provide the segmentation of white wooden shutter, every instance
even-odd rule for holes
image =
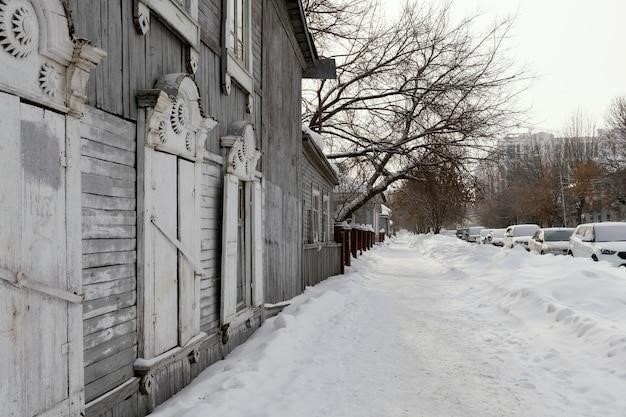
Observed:
[[[236,314],[237,300],[237,251],[238,227],[237,223],[238,217],[239,181],[237,176],[230,174],[226,174],[224,178],[224,190],[222,236],[222,262],[221,285],[221,320],[222,324],[230,323]]]
[[[253,305],[258,306],[263,304],[264,293],[263,266],[263,249],[264,245],[263,226],[263,193],[260,181],[254,181],[252,189],[252,246],[252,271]]]
[[[178,250],[165,235],[157,230],[153,235],[153,271],[154,293],[147,296],[154,296],[154,318],[153,322],[154,336],[154,354],[158,355],[178,345]],[[173,155],[153,150],[153,184],[154,184],[152,213],[156,224],[169,233],[177,233],[177,158]]]
[[[193,163],[183,159],[178,159],[178,227],[179,241],[197,260],[196,251],[197,244],[196,231],[196,210],[194,190],[195,186],[195,168]],[[200,330],[195,328],[195,315],[197,307],[196,292],[200,291],[199,285],[196,281],[196,276],[195,265],[180,251],[178,256],[179,274],[179,346],[184,346]]]
[[[21,103],[17,97],[0,93],[0,232],[0,393],[1,415],[29,417],[46,413],[57,416],[69,416],[73,402],[80,402],[80,388],[76,388],[76,369],[82,367],[81,342],[72,340],[70,323],[81,325],[81,307],[72,303],[67,266],[66,227],[66,176],[63,157],[66,147],[65,118],[59,114]],[[17,279],[26,280],[27,285],[19,286]]]

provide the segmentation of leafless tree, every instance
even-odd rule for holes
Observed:
[[[463,219],[468,205],[472,198],[471,187],[464,172],[459,170],[457,166],[446,161],[440,161],[425,170],[417,170],[411,174],[414,179],[402,181],[397,189],[391,195],[390,202],[396,224],[402,227],[419,232],[433,231],[438,234],[443,226],[459,223]]]
[[[343,221],[354,211],[397,181],[411,178],[416,170],[421,172],[435,166],[433,160],[459,165],[477,157],[478,152],[464,152],[469,148],[481,148],[492,137],[518,120],[514,102],[525,81],[521,73],[514,72],[512,63],[506,59],[505,41],[511,27],[511,21],[498,22],[485,32],[476,31],[476,16],[453,22],[450,18],[450,5],[428,8],[421,4],[407,4],[398,20],[387,24],[375,4],[358,19],[351,18],[353,37],[335,36],[334,57],[338,63],[338,80],[314,83],[304,94],[305,120],[312,129],[322,134],[329,140],[330,158],[351,165],[353,176],[365,179],[353,199],[340,210],[336,220]]]

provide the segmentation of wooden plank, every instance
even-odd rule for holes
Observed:
[[[137,408],[138,404],[137,399],[137,393],[139,389],[139,378],[135,377],[116,385],[115,388],[91,403],[86,404],[86,416],[103,416],[103,413],[108,413],[112,417],[137,417],[139,414]],[[121,404],[125,404],[127,408],[124,414],[118,414],[113,416],[112,412],[116,411],[116,407]]]
[[[82,235],[84,239],[123,239],[130,240],[136,237],[136,226],[118,225],[113,226],[109,225],[103,225],[83,224],[82,229]]]
[[[135,159],[135,154],[134,150],[131,151],[117,147],[107,145],[103,143],[83,138],[81,141],[81,155],[116,163],[132,167],[134,167],[136,162]]]
[[[83,323],[83,332],[85,336],[107,329],[112,328],[122,323],[136,319],[136,308],[133,306],[128,308],[86,320]]]
[[[136,210],[136,200],[133,198],[127,198],[104,196],[94,194],[82,193],[81,196],[82,207],[87,208],[107,210]]]
[[[97,159],[86,156],[81,156],[81,172],[89,174],[93,174],[118,179],[134,182],[136,178],[136,172],[135,168],[124,165]]]
[[[137,333],[129,333],[131,334],[124,335],[97,346],[84,352],[84,358],[85,366],[88,366],[125,350],[136,347],[137,341]]]
[[[84,193],[97,194],[105,196],[118,197],[134,198],[137,192],[135,188],[135,180],[131,181],[121,180],[105,176],[88,174],[83,173],[81,188]]]
[[[109,313],[129,307],[136,304],[136,291],[114,295],[89,301],[83,302],[83,318],[84,320]]]
[[[114,265],[129,264],[134,264],[136,261],[136,251],[123,251],[121,252],[100,253],[92,254],[86,254],[82,256],[83,268],[90,268]]]
[[[124,350],[98,362],[97,362],[85,367],[85,384],[87,385],[94,381],[103,377],[122,367],[133,363],[137,356],[137,350],[136,346],[132,346],[131,348]]]
[[[87,239],[82,241],[82,253],[86,254],[107,252],[130,251],[136,249],[136,239]]]
[[[115,326],[110,327],[98,332],[92,333],[94,334],[85,335],[84,340],[84,348],[89,349],[93,348],[107,341],[120,336],[136,331],[136,321],[133,319]]]
[[[137,219],[136,212],[129,210],[102,210],[83,207],[81,215],[83,225],[87,224],[92,225],[136,225]]]
[[[135,290],[136,286],[136,281],[134,277],[88,285],[83,286],[84,297],[86,301],[97,299],[110,296],[129,292]]]
[[[129,277],[135,277],[136,273],[136,269],[135,265],[131,263],[132,264],[128,264],[91,268],[83,269],[83,283],[84,285],[107,281]]]
[[[129,133],[128,136],[111,132],[103,128],[100,121],[96,120],[90,121],[85,120],[80,126],[80,134],[83,139],[87,139],[94,142],[128,151],[134,152],[136,148],[135,137],[134,133]]]
[[[114,372],[110,373],[102,378],[91,383],[85,386],[85,401],[88,402],[111,390],[120,385],[134,376],[134,369],[132,364],[122,367]]]

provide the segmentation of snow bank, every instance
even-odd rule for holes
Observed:
[[[472,289],[482,301],[497,304],[501,310],[527,322],[542,323],[552,332],[566,332],[586,343],[593,346],[597,355],[607,357],[620,356],[624,361],[620,363],[626,367],[626,295],[626,270],[616,268],[606,263],[565,256],[541,255],[527,252],[519,246],[509,251],[486,245],[472,245],[452,237],[434,236],[429,238],[413,237],[414,246],[419,243],[422,254],[446,264],[451,269],[469,275],[478,272],[478,278],[487,286],[478,286]]]
[[[156,417],[253,416],[297,415],[296,411],[280,410],[280,401],[275,395],[289,395],[289,390],[299,377],[291,372],[300,367],[302,362],[315,357],[318,344],[312,343],[322,332],[320,328],[328,327],[340,316],[346,315],[345,307],[354,304],[358,289],[352,276],[341,278],[331,278],[317,286],[307,288],[304,294],[295,298],[278,316],[268,319],[260,329],[244,344],[235,349],[226,359],[208,368],[183,391],[159,407],[152,415]],[[336,369],[326,369],[326,374],[332,374]],[[256,392],[251,396],[245,395],[250,391]]]

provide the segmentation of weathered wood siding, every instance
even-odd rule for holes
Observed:
[[[219,326],[220,290],[221,256],[221,229],[223,182],[222,177],[222,165],[204,161],[202,168],[201,209],[201,265],[205,274],[201,281],[201,299],[200,303],[201,313],[201,330],[209,334],[215,332]]]
[[[265,296],[267,302],[274,303],[289,299],[299,294],[302,290],[301,271],[302,207],[299,183],[300,169],[298,162],[302,151],[301,130],[301,82],[302,68],[292,41],[292,29],[287,18],[283,1],[265,0],[263,14],[263,77],[262,136],[262,165],[266,183],[265,193],[266,209],[265,232],[265,275],[266,279]]]
[[[87,402],[123,383],[133,376],[133,363],[137,356],[136,289],[136,216],[135,124],[87,106],[85,117],[81,123],[81,156],[82,188],[83,286],[85,297],[83,312],[85,383],[85,393]]]
[[[119,116],[135,120],[137,116],[136,94],[138,90],[152,88],[157,80],[164,74],[184,72],[184,43],[175,35],[153,14],[150,29],[146,36],[140,36],[136,32],[133,20],[133,0],[68,0],[75,26],[76,35],[88,39],[106,51],[108,55],[91,75],[88,86],[87,102],[93,106]]]
[[[313,286],[318,284],[329,277],[339,275],[341,271],[342,253],[340,244],[331,243],[333,244],[324,245],[320,247],[317,245],[305,245],[303,250],[302,265],[303,280],[305,286]]]
[[[303,211],[303,231],[304,243],[306,243],[312,232],[310,229],[310,223],[307,217],[309,212],[312,208],[312,190],[315,189],[320,192],[320,198],[323,203],[323,195],[328,195],[330,203],[330,210],[332,210],[333,204],[333,184],[323,177],[320,173],[306,157],[302,156],[300,165],[302,166],[301,183]],[[334,223],[334,215],[330,212],[327,236],[328,241],[333,241],[333,231],[332,227]]]

